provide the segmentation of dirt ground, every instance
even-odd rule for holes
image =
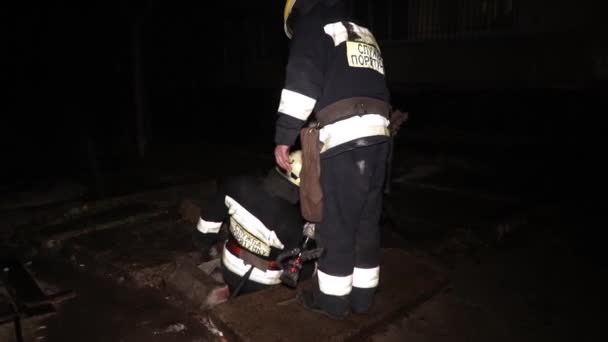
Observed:
[[[554,195],[560,191],[543,192],[549,187],[531,190],[511,173],[467,160],[427,154],[411,154],[394,164],[394,191],[386,198],[383,222],[384,246],[403,249],[439,264],[445,269],[449,284],[442,292],[421,305],[361,337],[370,341],[566,341],[594,341],[603,335],[602,320],[606,299],[607,269],[600,239],[593,229],[602,213],[600,206],[591,199]],[[61,202],[57,189],[53,188],[54,207],[30,194],[32,205],[13,206],[3,212],[2,237],[3,253],[19,254],[24,261],[32,261],[30,270],[44,290],[77,289],[79,296],[57,306],[60,313],[33,327],[38,333],[44,325],[44,341],[210,341],[219,339],[202,313],[164,290],[164,278],[155,276],[163,271],[156,266],[170,264],[173,258],[194,253],[187,227],[173,217],[176,202],[187,194],[168,190],[146,202],[147,194],[136,198],[155,208],[167,208],[167,216],[111,227],[104,223],[104,231],[71,238],[61,252],[47,256],[32,241],[41,241],[33,238],[53,216],[56,222],[71,222],[86,213],[73,209],[88,203],[89,212],[96,204],[75,196],[71,186]],[[217,172],[206,172],[205,162],[189,168],[182,165],[168,171],[164,169],[160,183],[139,180],[145,189],[168,187],[167,183],[182,184],[217,177]],[[264,149],[254,148],[246,155],[252,160],[259,159],[254,172],[261,173],[268,158],[260,158]],[[241,173],[242,165],[234,161],[228,173]],[[543,173],[538,171],[527,174],[526,184],[538,184],[531,175]],[[137,286],[137,274],[145,278],[150,286]],[[130,178],[126,170],[116,181],[119,185]],[[221,160],[219,151],[207,160]],[[151,181],[155,172],[140,177]],[[111,207],[111,197],[104,205]],[[11,203],[9,198],[3,198],[3,203]],[[95,222],[88,222],[88,227],[95,227]]]
[[[453,253],[438,256],[449,268],[448,276],[451,281],[449,288],[401,319],[376,332],[371,341],[594,341],[603,335],[602,322],[604,308],[608,298],[603,290],[607,284],[606,270],[591,261],[580,256],[568,246],[568,240],[541,235],[527,238],[515,245],[478,251],[474,254]]]

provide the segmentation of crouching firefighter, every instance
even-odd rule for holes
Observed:
[[[288,160],[289,151],[299,134],[303,153],[303,169],[301,175],[301,208],[306,220],[317,223],[318,244],[325,250],[318,263],[318,287],[313,291],[300,293],[300,303],[307,309],[338,319],[345,317],[349,312],[360,313],[369,312],[379,283],[380,265],[380,235],[379,222],[382,209],[382,199],[390,137],[389,122],[390,101],[381,51],[372,32],[349,17],[344,0],[287,0],[284,13],[284,30],[291,41],[284,88],[281,95],[275,134],[275,158],[278,165],[285,170],[291,170]],[[313,119],[317,122],[312,125],[305,125]]]
[[[239,294],[248,293],[281,283],[284,268],[299,273],[301,265],[293,266],[293,260],[298,257],[303,240],[304,222],[297,205],[299,200],[299,172],[301,168],[301,153],[297,151],[290,154],[291,172],[286,173],[275,167],[262,179],[249,176],[233,177],[223,182],[216,193],[202,206],[196,229],[208,238],[219,238],[220,229],[225,222],[228,227],[229,233],[221,254],[222,275],[233,297]],[[314,264],[306,263],[295,279],[310,277],[314,268]],[[293,274],[285,279],[289,282],[295,280]]]

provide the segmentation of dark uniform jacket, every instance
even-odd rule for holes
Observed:
[[[293,145],[298,135],[299,128],[303,126],[312,112],[316,112],[337,101],[353,97],[369,97],[389,102],[389,92],[386,85],[384,65],[379,46],[371,32],[366,28],[341,15],[332,8],[319,4],[295,22],[295,30],[291,43],[285,83],[278,112],[279,116],[276,123],[275,143],[281,145]],[[321,141],[325,144],[323,152],[336,146],[347,144],[361,145],[360,138],[366,138],[371,141],[388,136],[388,120],[377,115],[347,119],[343,122],[328,126],[321,131]]]
[[[230,238],[241,247],[268,261],[274,260],[282,251],[296,247],[302,241],[302,230],[304,222],[300,214],[299,208],[285,199],[273,193],[264,185],[263,180],[245,176],[232,178],[222,184],[219,191],[210,199],[201,214],[201,218],[197,227],[202,233],[216,233],[223,222],[229,222]],[[222,262],[227,269],[238,275],[243,275],[250,267],[234,256],[228,248],[223,249]],[[265,271],[255,269],[251,275],[250,280],[269,285],[279,283],[279,271],[270,269]],[[281,178],[278,182],[288,182]]]

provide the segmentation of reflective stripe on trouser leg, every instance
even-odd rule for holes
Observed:
[[[378,144],[373,146],[357,148],[321,159],[321,182],[324,194],[324,217],[317,231],[319,235],[317,241],[319,246],[326,250],[319,260],[318,278],[319,282],[319,295],[315,296],[315,302],[325,311],[340,315],[347,311],[355,291],[359,292],[363,291],[366,295],[356,294],[356,310],[362,312],[369,308],[376,288],[364,289],[353,287],[355,265],[361,269],[378,267],[379,263],[379,232],[376,217],[377,200],[369,200],[370,188],[376,188],[372,183],[383,183],[383,176],[378,180],[372,180],[373,173],[377,171],[378,163],[385,163],[385,154],[381,153],[384,144]],[[367,279],[364,285],[369,286],[374,284],[375,271],[359,271],[362,275],[361,280]],[[361,226],[365,226],[364,230],[372,234],[360,234]],[[360,235],[363,241],[358,241]]]
[[[350,151],[327,158],[321,159],[321,182],[324,194],[323,209],[323,220],[316,229],[318,246],[323,248],[324,252],[318,260],[318,277],[319,289],[322,294],[333,296],[344,296],[350,294],[352,287],[352,274],[355,263],[355,231],[358,218],[357,212],[362,204],[363,200],[353,183],[357,181]]]
[[[380,144],[370,147],[369,153],[374,156],[368,155],[366,159],[370,161],[373,166],[371,171],[372,175],[369,185],[369,189],[366,202],[362,210],[358,229],[356,233],[356,258],[353,279],[353,286],[350,299],[351,310],[356,313],[366,313],[371,310],[379,282],[380,266],[380,230],[379,223],[382,210],[382,202],[383,190],[386,168],[386,158],[388,151],[388,144]]]
[[[374,297],[379,281],[379,276],[380,266],[372,268],[361,268],[355,267],[353,275],[353,289],[352,287],[350,302],[352,311],[356,313],[364,313],[369,311],[372,305]]]
[[[343,276],[333,276],[325,273],[320,270],[318,270],[317,274],[318,278],[319,290],[324,294],[334,296],[343,296],[347,295],[351,292],[353,284],[353,275]]]
[[[363,288],[367,289],[368,288],[374,288],[378,286],[379,281],[380,267],[378,266],[373,268],[361,268],[355,267],[353,272],[352,285],[354,287]]]

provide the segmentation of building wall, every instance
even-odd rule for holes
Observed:
[[[604,81],[608,79],[608,58],[605,39],[600,33],[605,21],[602,17],[603,11],[592,7],[593,0],[549,0],[528,1],[522,0],[353,0],[352,13],[365,24],[372,28],[380,42],[384,54],[390,83],[393,88],[443,87],[580,87],[597,80]],[[282,8],[276,2],[247,7],[245,2],[230,8],[222,27],[213,28],[219,36],[214,43],[217,60],[205,81],[211,86],[273,88],[282,87],[288,42],[282,31]]]
[[[404,3],[399,0],[375,0],[366,13],[368,25],[378,32],[388,71],[389,80],[394,87],[410,88],[423,86],[436,87],[580,87],[598,80],[606,80],[606,59],[604,39],[600,33],[602,21],[589,1],[574,2],[563,0],[520,1],[512,0],[407,0],[408,6],[401,5],[401,11],[394,10],[394,3]],[[396,29],[404,24],[397,21],[407,21],[405,33]],[[386,27],[389,22],[393,29]]]
[[[424,42],[391,44],[386,42],[383,47],[389,82],[396,86],[419,86],[492,87],[573,87],[583,86],[593,78],[592,60],[589,46],[570,35],[527,35],[520,37],[508,37],[477,39],[472,41],[448,42]]]

